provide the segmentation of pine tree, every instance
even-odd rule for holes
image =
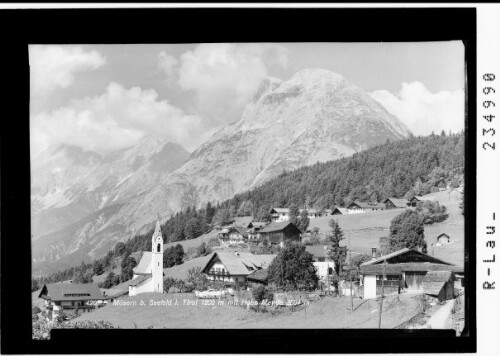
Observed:
[[[344,240],[344,234],[340,226],[336,220],[332,219],[329,222],[329,224],[331,231],[328,237],[331,242],[331,246],[328,251],[329,256],[334,262],[335,271],[335,275],[332,281],[335,288],[338,289],[338,284],[342,276],[343,265],[345,261],[347,253],[346,247],[340,246],[341,241]]]

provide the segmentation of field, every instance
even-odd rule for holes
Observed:
[[[92,320],[103,320],[108,321],[121,328],[208,328],[212,329],[229,328],[376,328],[378,324],[378,310],[376,301],[368,300],[354,299],[354,311],[350,311],[351,303],[350,298],[346,297],[338,298],[326,297],[321,300],[312,302],[306,306],[299,306],[293,311],[286,307],[269,307],[274,313],[269,312],[265,313],[248,310],[243,306],[228,305],[226,300],[214,300],[213,305],[202,305],[202,300],[198,300],[196,305],[185,305],[185,303],[194,303],[196,300],[192,294],[162,294],[146,293],[139,296],[122,298],[124,302],[135,302],[135,305],[109,305],[92,313],[84,314],[73,321]],[[390,296],[385,300],[382,321],[382,328],[395,328],[421,312],[420,296],[416,294],[401,294],[398,302],[395,296]],[[149,305],[151,301],[158,302],[171,300],[172,305]],[[139,305],[142,299],[145,305]]]

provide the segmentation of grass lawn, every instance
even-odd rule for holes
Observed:
[[[171,294],[162,294],[146,293],[138,296],[122,298],[123,302],[132,302],[134,305],[109,305],[92,313],[84,314],[73,321],[92,320],[103,320],[108,321],[121,328],[208,328],[212,329],[229,328],[376,328],[378,320],[378,309],[376,300],[368,300],[354,299],[355,310],[351,313],[350,306],[350,298],[346,297],[339,298],[327,297],[306,306],[299,306],[293,311],[285,307],[270,307],[270,310],[277,309],[281,311],[277,314],[256,312],[240,306],[229,305],[223,299],[220,306],[216,298],[211,305],[202,305],[202,300],[196,300],[192,294],[175,293]],[[419,296],[414,294],[401,294],[398,302],[394,296],[390,296],[385,300],[382,321],[382,328],[394,328],[408,320],[420,312]],[[150,305],[151,300],[155,302],[171,300],[172,305]],[[145,305],[139,305],[142,299]]]

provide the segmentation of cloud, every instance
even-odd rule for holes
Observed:
[[[251,99],[262,81],[268,74],[268,67],[276,66],[283,67],[287,66],[287,49],[281,46],[270,44],[200,44],[194,50],[183,53],[180,58],[178,85],[184,90],[194,92],[196,111],[203,115],[216,124],[224,124],[239,119],[243,108]]]
[[[95,50],[90,51],[86,51],[80,46],[33,45],[29,47],[30,77],[31,75],[31,88],[35,94],[45,96],[49,94],[57,88],[65,88],[72,84],[74,80],[74,74],[81,71],[97,69],[106,63],[105,57]]]
[[[413,82],[411,83],[403,83],[400,91],[395,95],[386,90],[380,90],[369,93],[372,97],[383,105],[389,112],[397,117],[404,122],[415,135],[428,135],[433,131],[437,134],[444,130],[447,134],[450,129],[453,132],[460,132],[464,127],[464,90],[448,91],[441,91],[437,93],[431,93],[421,82]]]
[[[170,81],[174,79],[175,73],[175,68],[179,61],[173,56],[168,54],[164,51],[163,51],[158,55],[159,61],[159,66],[161,70],[165,73],[167,77],[167,81]]]
[[[171,105],[166,101],[159,101],[157,93],[153,90],[144,90],[138,87],[127,89],[117,83],[111,83],[107,88],[104,94],[94,97],[70,101],[68,105],[51,112],[43,112],[32,117],[31,124],[31,138],[32,154],[35,155],[49,145],[64,143],[78,146],[84,149],[104,153],[134,145],[145,136],[153,136],[160,137],[166,140],[180,143],[189,150],[199,144],[204,132],[203,121],[197,116],[186,114],[183,110]]]

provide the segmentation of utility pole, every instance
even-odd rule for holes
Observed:
[[[353,311],[353,296],[352,279],[352,270],[353,272],[352,265],[352,255],[351,250],[349,250],[350,258],[349,265],[350,283],[350,287],[351,305],[351,311]],[[350,237],[349,240],[350,242]]]
[[[384,283],[386,266],[387,262],[385,261],[384,260],[383,269],[383,273],[381,290],[381,294],[379,312],[378,327],[380,330],[381,326],[381,321],[383,304],[384,292]]]

